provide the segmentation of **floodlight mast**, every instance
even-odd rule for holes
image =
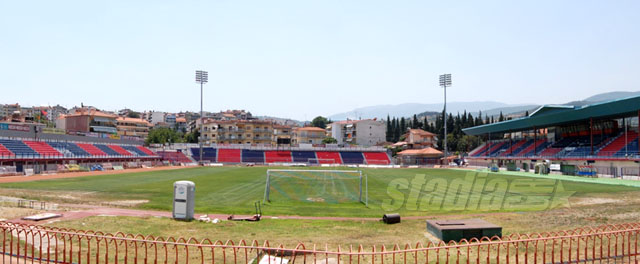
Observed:
[[[208,71],[196,70],[196,83],[200,84],[201,91],[200,114],[200,126],[199,131],[200,131],[198,140],[199,142],[199,164],[203,165],[202,157],[203,159],[203,127],[204,123],[203,112],[203,85],[208,82]]]
[[[443,74],[439,76],[439,82],[440,86],[444,88],[444,150],[445,162],[446,162],[448,158],[447,139],[447,119],[446,102],[447,104],[446,95],[446,90],[447,86],[451,86],[452,85],[451,74]]]

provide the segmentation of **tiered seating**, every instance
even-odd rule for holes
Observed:
[[[292,153],[289,151],[264,151],[265,157],[266,164],[267,163],[288,162],[292,162]]]
[[[342,157],[343,164],[364,164],[364,157],[362,153],[363,152],[351,152],[341,151],[340,153],[341,159]]]
[[[228,163],[241,163],[242,161],[242,151],[239,149],[218,149],[218,151],[217,162]],[[194,152],[194,157],[196,156]]]
[[[506,143],[507,145],[506,151],[505,151],[500,154],[500,156],[505,156],[514,154],[516,149],[520,148],[523,145],[528,141],[526,140],[522,139],[524,140],[520,140],[512,144],[513,143]]]
[[[521,151],[520,152],[518,156],[529,156],[534,155],[534,151],[538,151],[536,152],[539,153],[544,150],[544,148],[548,145],[546,140],[537,140],[535,143],[530,145],[526,148]]]
[[[0,145],[0,157],[15,156],[13,153],[1,144]]]
[[[390,160],[388,155],[386,153],[382,152],[363,152],[367,164],[374,165],[386,165],[390,164]]]
[[[134,146],[122,146],[122,148],[129,152],[137,155],[138,156],[148,156],[145,152],[139,149],[138,147]],[[152,155],[155,156],[155,155],[156,154]]]
[[[185,154],[179,151],[160,151],[157,153],[163,160],[172,161],[170,162],[190,163],[192,162],[192,160],[188,158]],[[203,158],[204,160],[204,156],[203,154]],[[203,153],[204,155],[204,150]]]
[[[134,155],[130,152],[126,150],[122,147],[118,145],[109,145],[109,147],[115,151],[120,155],[125,156],[132,156]]]
[[[208,147],[204,147],[203,149],[202,156],[202,160],[206,160],[212,162],[216,162],[217,154],[217,149]],[[191,149],[193,156],[193,158],[197,161],[201,160],[200,159],[200,149],[198,148],[193,148]]]
[[[625,146],[629,144],[638,137],[638,133],[634,131],[629,131],[627,135],[623,133],[606,146],[599,151],[598,154],[600,156],[611,156],[615,155],[618,156],[619,151],[624,151]]]
[[[292,151],[291,153],[293,160],[293,162],[310,163],[317,163],[317,159],[316,154],[314,151]]]
[[[526,140],[524,144],[523,144],[517,148],[514,148],[513,153],[512,152],[511,156],[518,156],[523,150],[527,148],[534,143],[534,140],[530,139],[528,140]]]
[[[95,156],[106,156],[107,154],[92,144],[80,143],[79,143],[76,145],[85,151],[90,155]]]
[[[639,151],[638,146],[639,142],[637,136],[636,139],[635,139],[629,143],[626,147],[624,147],[619,151],[614,155],[616,156],[634,155],[638,155]]]
[[[37,157],[40,155],[39,154],[21,141],[17,140],[12,140],[0,139],[0,144],[4,145],[7,149],[16,155],[21,156],[26,156]]]
[[[94,146],[95,146],[102,151],[108,155],[113,156],[119,156],[120,154],[114,150],[109,147],[109,146],[101,144],[94,144]]]
[[[25,144],[38,153],[42,156],[49,157],[56,157],[63,156],[61,153],[49,145],[45,142],[41,141],[23,141]]]
[[[563,150],[563,148],[559,148],[549,147],[545,149],[539,154],[542,157],[552,157],[556,155],[558,153]]]
[[[156,154],[154,152],[143,146],[137,146],[136,148],[144,153],[149,156],[156,156]]]
[[[264,152],[260,150],[251,150],[243,149],[242,152],[242,162],[253,163],[264,163],[265,161]]]
[[[492,142],[488,148],[488,150],[482,155],[485,156],[491,156],[497,152],[504,147],[506,142],[502,141],[504,142]]]
[[[487,149],[488,148],[488,144],[485,143],[470,152],[469,155],[470,156],[479,156],[484,153]]]
[[[342,159],[340,153],[331,151],[317,151],[316,154],[318,162],[318,163],[323,164],[343,164]]]
[[[59,150],[64,150],[69,151],[72,155],[80,157],[87,156],[91,155],[86,151],[81,148],[77,145],[73,143],[61,142],[49,142],[49,145]]]

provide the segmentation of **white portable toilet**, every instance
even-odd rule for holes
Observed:
[[[194,220],[195,195],[195,184],[190,181],[178,181],[174,183],[173,210],[173,218],[177,220]]]

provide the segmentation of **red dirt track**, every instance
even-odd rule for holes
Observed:
[[[44,175],[22,176],[14,176],[0,177],[0,183],[24,182],[42,180],[52,179],[69,178],[89,176],[108,175],[112,174],[133,173],[153,171],[171,170],[187,168],[191,167],[177,166],[161,166],[163,167],[146,168],[142,168],[119,170],[100,171],[84,172],[71,172],[54,174]]]

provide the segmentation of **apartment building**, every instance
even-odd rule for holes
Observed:
[[[376,119],[366,119],[364,120],[352,120],[340,121],[332,123],[328,126],[332,137],[342,144],[351,144],[365,146],[373,146],[386,141],[386,124]]]
[[[301,127],[293,129],[293,135],[292,140],[293,144],[322,144],[323,139],[326,137],[326,130],[321,128],[315,127]]]
[[[433,148],[437,147],[437,136],[430,132],[420,129],[409,129],[405,136],[405,140],[409,148],[414,149],[420,149],[429,147],[433,147]]]
[[[277,145],[290,145],[292,142],[292,138],[293,128],[290,126],[284,125],[274,124],[273,128],[274,128],[273,138],[272,142],[276,144]]]
[[[123,136],[134,136],[144,138],[148,136],[149,131],[152,126],[149,122],[145,120],[140,118],[119,117],[116,119],[117,123],[117,129],[118,135]]]
[[[203,127],[203,138],[205,143],[228,144],[272,144],[272,142],[274,131],[273,122],[261,120],[205,120]]]

